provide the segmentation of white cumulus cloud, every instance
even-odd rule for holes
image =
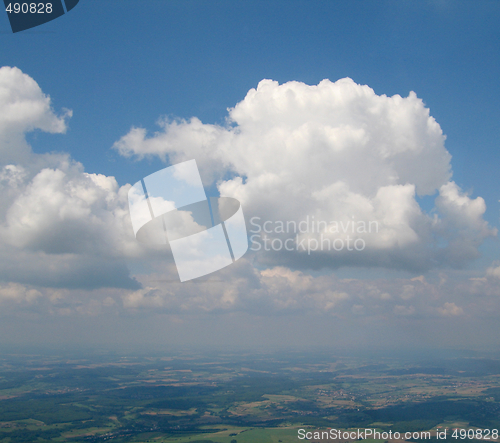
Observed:
[[[284,265],[299,269],[347,266],[377,266],[414,270],[451,266],[460,267],[477,256],[477,248],[488,236],[497,235],[482,218],[486,208],[482,198],[471,198],[452,181],[451,156],[444,146],[445,138],[440,127],[422,101],[413,91],[407,97],[378,95],[369,87],[360,85],[347,78],[333,82],[326,80],[311,86],[298,82],[289,82],[281,85],[271,80],[262,80],[256,89],[251,89],[243,100],[230,110],[226,126],[205,124],[196,118],[186,121],[160,120],[161,130],[148,138],[145,128],[133,128],[113,146],[123,155],[140,159],[151,155],[175,163],[196,158],[206,184],[219,178],[217,185],[221,195],[237,198],[242,203],[247,219],[260,226],[267,221],[271,231],[257,237],[253,247],[258,261],[267,266]],[[303,232],[279,230],[279,223],[299,223],[306,219],[324,223]],[[435,215],[426,214],[420,207],[418,197],[437,194]],[[266,240],[295,238],[287,251],[277,240],[272,247],[264,245]],[[354,244],[359,250],[352,250]]]
[[[26,160],[32,150],[24,138],[25,133],[38,129],[51,133],[64,133],[66,129],[66,118],[71,116],[73,112],[66,110],[62,116],[57,116],[52,109],[50,97],[43,93],[36,81],[16,67],[0,67],[0,163],[4,164],[14,162]]]
[[[139,284],[130,278],[128,269],[122,259],[128,256],[138,256],[140,250],[133,238],[128,212],[127,195],[129,185],[120,188],[113,177],[85,173],[82,165],[74,161],[66,154],[35,155],[24,137],[29,131],[40,130],[51,133],[62,133],[66,131],[66,118],[72,116],[69,110],[59,117],[52,108],[50,97],[44,94],[36,82],[17,68],[1,67],[0,72],[0,280],[44,287],[81,287],[92,288],[105,286],[138,288]],[[2,294],[20,294],[19,286],[8,286]]]

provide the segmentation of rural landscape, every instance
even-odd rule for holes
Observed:
[[[448,429],[447,439],[457,440],[469,438],[451,438],[452,429],[500,429],[500,359],[489,356],[456,356],[444,358],[430,357],[416,361],[409,358],[339,355],[285,353],[277,355],[265,354],[200,354],[181,352],[168,355],[137,356],[103,353],[84,356],[30,355],[2,355],[0,377],[0,442],[130,442],[227,443],[325,441],[304,438],[305,433],[331,428],[342,430],[371,428],[380,431],[405,432],[430,431],[434,440],[437,431]],[[498,442],[498,432],[484,439]]]

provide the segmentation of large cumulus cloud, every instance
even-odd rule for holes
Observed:
[[[135,242],[131,241],[131,231],[126,197],[128,186],[120,188],[113,177],[85,173],[82,165],[74,161],[66,154],[34,154],[25,137],[28,132],[38,130],[53,133],[62,133],[66,131],[66,118],[71,117],[71,111],[65,111],[62,116],[57,116],[51,105],[50,97],[44,94],[33,79],[16,68],[4,67],[0,69],[0,280],[44,287],[86,288],[113,287],[139,288],[139,284],[131,279],[123,258],[138,253]],[[9,290],[3,290],[2,294],[23,293],[13,289],[19,286],[8,286]]]
[[[116,143],[115,147],[122,155],[139,158],[156,156],[173,163],[196,158],[206,184],[217,178],[220,194],[240,199],[249,221],[253,216],[257,226],[269,221],[267,233],[260,232],[254,245],[257,260],[267,266],[284,265],[298,269],[347,266],[378,266],[422,271],[436,267],[461,267],[478,255],[478,248],[485,238],[497,234],[482,218],[486,208],[482,197],[472,198],[452,181],[451,156],[444,146],[445,138],[440,127],[422,101],[412,91],[408,97],[377,95],[369,86],[361,86],[347,78],[334,83],[326,79],[313,87],[297,82],[279,83],[265,79],[229,112],[226,126],[204,124],[196,118],[186,121],[160,120],[161,130],[149,138],[144,128],[134,128]],[[279,222],[300,222],[308,219],[325,222],[329,225],[313,232],[311,226],[303,232],[280,232]],[[434,214],[427,214],[419,205],[419,196],[437,195]],[[284,240],[295,237],[295,249],[287,252],[278,240],[271,248],[272,239]],[[359,238],[358,246],[362,251],[348,251],[348,236],[351,242]],[[323,248],[316,246],[324,237],[331,242],[338,239],[336,250],[325,241]],[[363,229],[361,223],[373,222],[371,230]],[[332,230],[331,222],[349,228]],[[271,251],[264,252],[265,240]],[[309,245],[318,249],[311,255]]]

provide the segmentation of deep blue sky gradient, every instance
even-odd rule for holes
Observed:
[[[110,147],[134,125],[156,130],[155,123],[160,116],[187,118],[196,116],[206,123],[222,123],[229,108],[233,106],[264,77],[284,82],[294,80],[314,85],[326,77],[333,81],[346,76],[373,88],[377,94],[407,96],[411,89],[424,101],[448,137],[446,145],[452,155],[455,181],[474,196],[484,197],[489,207],[485,219],[499,227],[500,166],[500,1],[297,1],[81,0],[77,7],[64,16],[32,30],[11,34],[6,13],[0,14],[0,65],[17,66],[36,80],[44,92],[51,96],[56,110],[66,107],[75,111],[67,135],[31,134],[30,139],[36,152],[63,150],[85,165],[86,171],[116,176],[120,184],[132,183],[161,167],[158,161],[136,162],[121,158]]]

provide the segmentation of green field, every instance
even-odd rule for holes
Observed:
[[[163,442],[248,443],[253,442],[286,443],[298,440],[298,427],[324,430],[330,427],[338,429],[376,428],[382,431],[434,431],[439,427],[500,429],[500,361],[493,359],[448,359],[425,365],[392,359],[373,361],[351,357],[332,357],[328,359],[312,356],[225,355],[213,356],[179,354],[166,356],[156,355],[146,357],[108,355],[77,357],[4,355],[0,367],[0,442]]]

